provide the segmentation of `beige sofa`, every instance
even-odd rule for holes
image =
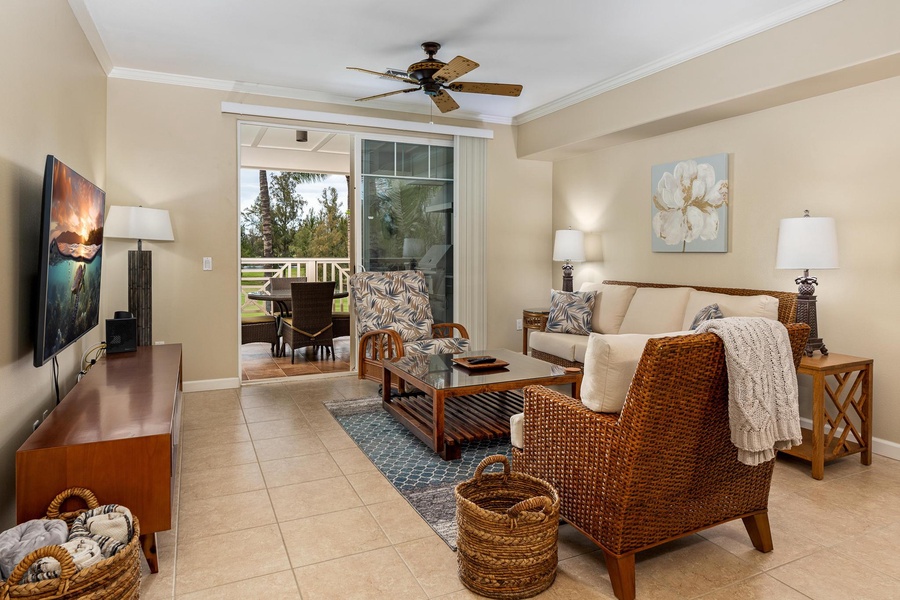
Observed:
[[[660,334],[688,330],[697,312],[710,304],[717,303],[724,317],[739,316],[764,317],[778,320],[786,324],[794,322],[796,313],[796,293],[736,288],[722,288],[633,282],[605,281],[599,284],[585,283],[578,291],[597,291],[592,316],[592,331],[603,334]],[[590,336],[547,332],[542,329],[529,335],[530,353],[533,357],[564,366],[583,366]]]

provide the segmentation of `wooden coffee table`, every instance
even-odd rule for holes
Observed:
[[[523,410],[522,388],[529,385],[551,385],[570,384],[573,397],[580,398],[581,372],[568,372],[562,367],[508,350],[476,350],[460,354],[432,355],[412,355],[384,361],[383,406],[401,423],[445,460],[459,459],[461,443],[498,437],[509,433],[509,417]],[[469,370],[455,365],[451,359],[487,355],[509,363],[508,367],[479,371]],[[391,375],[414,387],[420,392],[391,396]]]

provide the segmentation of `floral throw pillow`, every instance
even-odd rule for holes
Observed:
[[[718,304],[712,304],[703,308],[697,313],[692,322],[690,328],[691,331],[696,330],[699,325],[704,321],[724,318],[723,314],[719,308]]]
[[[555,290],[551,290],[551,306],[545,331],[555,333],[568,333],[588,336],[591,332],[591,323],[594,300],[596,292],[567,292]]]

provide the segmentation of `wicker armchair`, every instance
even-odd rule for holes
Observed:
[[[291,360],[292,365],[295,359],[294,350],[306,347],[323,348],[333,356],[333,337],[332,310],[335,282],[299,283],[291,283],[292,316],[281,319],[282,351],[283,356],[285,346],[290,346],[292,351]]]
[[[421,271],[397,271],[392,272],[365,272],[353,274],[350,279],[350,295],[357,322],[357,332],[360,336],[358,358],[359,362],[358,375],[359,379],[369,379],[382,383],[382,360],[400,357],[410,353],[429,354],[458,353],[469,349],[468,333],[463,325],[454,323],[434,324],[425,278]]]
[[[596,542],[603,551],[615,595],[621,600],[635,598],[635,553],[734,519],[742,519],[755,548],[763,553],[773,550],[767,507],[774,460],[752,468],[737,461],[737,451],[730,440],[727,377],[723,344],[713,333],[648,340],[621,414],[593,413],[578,401],[540,386],[525,388],[523,450],[514,449],[514,469],[547,480],[557,487],[561,498],[561,516]],[[800,359],[810,329],[806,324],[787,325],[796,367]]]

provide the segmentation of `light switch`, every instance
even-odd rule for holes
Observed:
[[[212,264],[212,257],[203,257],[202,263],[202,267],[204,271],[210,271],[213,269]]]

